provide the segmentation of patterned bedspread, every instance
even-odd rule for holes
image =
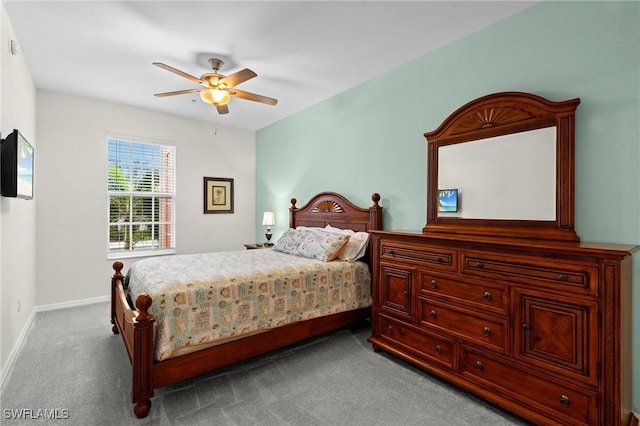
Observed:
[[[133,301],[139,294],[149,293],[153,301],[150,311],[156,319],[155,332],[155,359],[160,360],[169,358],[178,350],[210,344],[222,339],[228,339],[297,321],[370,306],[371,302],[369,267],[364,263],[340,261],[326,262],[287,254],[267,249],[261,249],[149,258],[135,262],[128,272],[128,285]]]

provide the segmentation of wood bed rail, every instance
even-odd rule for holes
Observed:
[[[113,333],[122,335],[132,366],[132,401],[134,405],[134,413],[139,418],[146,417],[151,407],[151,399],[154,395],[152,384],[154,359],[153,355],[154,317],[148,312],[153,299],[147,294],[142,294],[137,297],[135,303],[136,310],[130,307],[128,291],[124,287],[122,270],[124,266],[122,262],[113,262],[114,274],[112,278],[111,319]]]

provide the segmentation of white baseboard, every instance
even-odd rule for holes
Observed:
[[[6,361],[3,366],[2,370],[0,374],[0,389],[2,388],[11,371],[29,330],[32,324],[36,314],[36,309],[33,309],[28,317],[26,322],[21,331]]]
[[[106,302],[110,301],[110,296],[101,296],[99,297],[89,298],[66,302],[37,306],[32,310],[15,343],[0,373],[0,388],[2,388],[12,369],[18,355],[21,349],[25,339],[32,325],[36,315],[36,313],[41,312],[62,309],[75,307],[97,303]]]
[[[106,302],[110,301],[110,296],[102,296],[98,297],[90,298],[66,302],[44,305],[36,306],[35,309],[36,312],[41,312],[61,309],[82,306],[97,303]]]

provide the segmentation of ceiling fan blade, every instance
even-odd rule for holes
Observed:
[[[239,71],[235,73],[229,75],[221,79],[220,82],[225,84],[229,87],[233,87],[241,83],[253,78],[257,76],[255,72],[249,69],[245,68],[245,69]]]
[[[229,112],[228,105],[226,104],[222,105],[216,105],[216,108],[219,114],[226,114]]]
[[[255,94],[250,92],[234,89],[228,91],[234,96],[244,99],[258,102],[270,105],[276,105],[279,100],[272,98],[266,96]]]
[[[155,65],[159,67],[174,73],[187,79],[197,84],[204,84],[204,82],[198,78],[182,71],[162,63],[158,62],[153,62],[153,65]]]
[[[153,95],[157,97],[162,97],[169,96],[185,94],[194,93],[200,92],[203,89],[187,89],[185,90],[173,91],[169,92],[157,93]]]

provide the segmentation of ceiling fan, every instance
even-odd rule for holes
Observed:
[[[277,104],[277,99],[241,90],[235,88],[235,86],[257,76],[255,72],[246,68],[227,76],[218,73],[219,69],[224,63],[221,59],[213,58],[208,60],[214,72],[202,74],[199,78],[167,65],[159,62],[152,63],[159,67],[174,73],[204,87],[198,88],[159,93],[154,96],[161,97],[193,93],[199,93],[202,100],[215,106],[219,114],[225,114],[229,112],[227,104],[232,96],[271,105]]]

